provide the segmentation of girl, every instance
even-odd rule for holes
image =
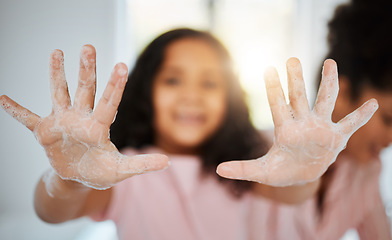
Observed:
[[[363,99],[376,98],[379,103],[380,107],[369,122],[352,136],[346,147],[338,157],[336,161],[322,178],[321,188],[318,195],[318,206],[315,216],[318,222],[317,233],[318,239],[338,239],[350,228],[356,229],[361,239],[391,239],[391,231],[379,190],[379,176],[381,168],[380,152],[392,142],[392,49],[391,44],[392,38],[388,31],[392,26],[392,18],[390,14],[392,10],[392,5],[390,1],[380,1],[372,2],[360,0],[355,0],[350,3],[339,6],[329,24],[329,51],[326,57],[335,59],[340,65],[340,75],[339,79],[340,91],[332,118],[338,120],[357,107]]]
[[[287,104],[275,69],[268,69],[265,76],[267,92],[275,125],[275,139],[266,154],[266,144],[250,122],[243,93],[233,72],[229,55],[222,45],[208,33],[187,29],[176,29],[157,37],[141,54],[127,82],[127,72],[125,64],[117,64],[102,97],[94,110],[95,78],[95,49],[90,45],[84,46],[81,53],[79,84],[72,107],[64,75],[62,51],[56,49],[51,56],[51,75],[53,110],[48,117],[42,118],[21,107],[6,96],[1,96],[0,101],[3,108],[32,131],[45,149],[53,169],[44,174],[37,186],[35,197],[35,208],[38,215],[46,222],[62,222],[88,215],[96,220],[111,219],[115,221],[120,239],[248,239],[264,237],[270,239],[304,239],[306,219],[301,214],[308,208],[306,204],[293,207],[276,202],[302,202],[317,190],[320,177],[344,147],[349,137],[370,118],[377,108],[377,102],[372,99],[336,124],[330,119],[337,93],[337,69],[334,61],[328,59],[324,65],[323,79],[314,110],[310,111],[306,97],[300,62],[294,57],[287,62],[290,104]],[[223,177],[249,181],[218,180],[215,170]],[[168,169],[154,173],[145,173],[169,167],[169,157],[171,165]],[[108,138],[110,125],[112,141]],[[236,159],[241,161],[223,162]]]

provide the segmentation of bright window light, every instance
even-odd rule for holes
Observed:
[[[263,77],[265,68],[271,65],[277,67],[281,80],[283,89],[287,93],[285,61],[293,55],[294,42],[299,38],[294,39],[293,35],[297,5],[295,0],[186,0],[169,0],[165,1],[153,0],[126,0],[126,13],[127,42],[132,43],[136,55],[154,38],[164,32],[177,27],[188,27],[203,30],[210,30],[228,49],[234,59],[236,70],[240,78],[242,86],[247,93],[252,120],[257,128],[271,128],[273,125],[265,90]]]

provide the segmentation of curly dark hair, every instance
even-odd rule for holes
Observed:
[[[392,28],[392,1],[388,0],[377,0],[373,1],[365,0],[353,0],[350,3],[338,6],[335,11],[333,18],[329,21],[328,26],[329,30],[328,35],[328,53],[326,58],[332,58],[337,62],[339,69],[339,75],[344,75],[350,83],[351,87],[351,96],[354,101],[359,96],[363,87],[370,87],[380,91],[392,91],[392,35],[390,32]]]
[[[215,172],[218,164],[224,161],[233,160],[250,159],[259,157],[265,154],[267,150],[266,143],[259,132],[255,128],[252,124],[249,117],[249,111],[245,99],[245,94],[241,87],[238,79],[233,71],[231,58],[225,47],[215,38],[210,33],[186,28],[182,28],[169,31],[159,36],[155,39],[146,47],[137,60],[133,69],[129,76],[118,110],[117,116],[110,129],[110,134],[111,140],[119,150],[126,147],[130,147],[138,149],[154,144],[154,130],[153,121],[154,115],[152,101],[152,86],[154,78],[165,57],[165,50],[167,46],[175,41],[186,38],[194,38],[202,40],[211,45],[217,52],[221,60],[225,67],[225,77],[228,82],[227,107],[227,113],[222,125],[201,147],[200,154],[204,174],[212,174],[218,176]],[[231,180],[219,178],[221,182],[225,182],[234,195],[239,196],[251,188],[251,182]]]
[[[341,5],[336,8],[333,16],[328,25],[328,52],[326,58],[334,59],[337,63],[339,71],[339,76],[345,76],[350,84],[351,101],[356,101],[361,94],[363,89],[369,87],[381,92],[392,92],[392,35],[390,31],[392,28],[392,1],[388,0],[352,0],[351,2]],[[322,177],[321,185],[318,195],[318,207],[321,214],[326,190],[334,173],[334,165],[332,165]]]

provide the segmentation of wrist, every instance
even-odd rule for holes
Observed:
[[[53,169],[48,169],[50,170],[46,171],[42,177],[42,180],[45,186],[45,188],[49,196],[53,198],[59,198],[63,199],[70,198],[74,193],[81,194],[86,193],[91,189],[86,186],[78,182],[71,180],[62,179]]]

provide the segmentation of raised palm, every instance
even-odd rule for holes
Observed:
[[[322,80],[314,109],[310,111],[306,95],[301,66],[299,60],[295,58],[290,58],[287,63],[289,94],[290,103],[287,105],[276,69],[271,68],[266,71],[265,78],[267,94],[275,126],[275,136],[273,145],[266,155],[254,160],[242,161],[231,161],[220,164],[217,169],[219,175],[228,178],[253,181],[273,186],[286,186],[305,183],[313,181],[320,177],[335,160],[337,156],[344,148],[352,134],[369,120],[378,107],[377,101],[373,99],[369,101],[337,123],[332,123],[331,118],[338,92],[338,79],[336,63],[332,60],[325,60]]]
[[[116,147],[111,143],[109,136],[109,128],[115,116],[127,78],[127,67],[123,64],[116,64],[109,82],[97,106],[93,112],[96,85],[95,56],[95,50],[91,45],[87,45],[82,48],[80,63],[79,82],[73,105],[72,107],[64,72],[63,59],[63,53],[59,50],[55,50],[51,56],[50,72],[51,90],[53,106],[52,112],[48,117],[42,118],[24,108],[6,96],[1,96],[0,101],[3,108],[16,119],[30,129],[44,148],[53,168],[61,178],[80,182],[90,187],[98,189],[105,189],[131,176],[149,171],[162,169],[168,165],[168,157],[158,154],[138,155],[130,157],[120,154]]]

